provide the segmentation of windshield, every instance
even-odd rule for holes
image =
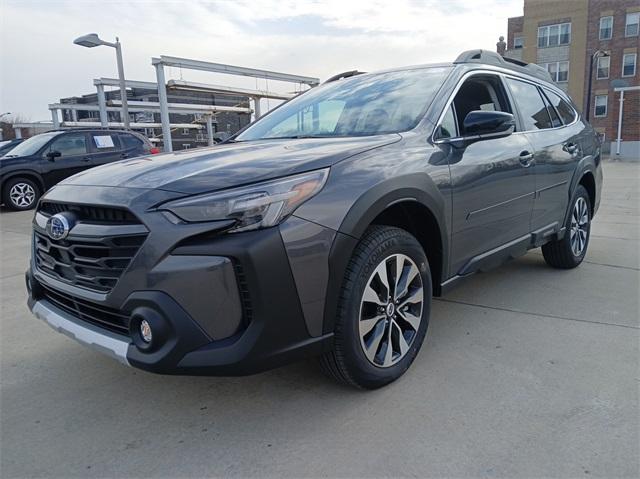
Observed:
[[[363,136],[406,131],[415,127],[421,119],[440,86],[450,71],[450,67],[429,67],[357,76],[322,85],[306,92],[273,111],[252,125],[237,137],[236,141],[282,138]]]
[[[51,132],[37,135],[30,138],[19,144],[6,155],[7,157],[20,156],[27,156],[35,154],[41,148],[52,138],[60,134],[60,132]]]

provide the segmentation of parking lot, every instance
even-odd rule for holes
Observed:
[[[31,213],[1,212],[0,428],[2,477],[278,476],[297,477],[341,476],[538,477],[639,477],[639,381],[640,163],[605,162],[605,189],[585,262],[577,270],[557,271],[546,266],[538,249],[489,273],[477,275],[434,304],[429,333],[419,357],[407,374],[391,386],[372,392],[353,391],[324,378],[313,363],[297,364],[259,375],[240,378],[165,377],[134,370],[79,345],[32,317],[27,310],[24,273],[28,263]]]

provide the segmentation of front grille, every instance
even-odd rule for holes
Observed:
[[[124,209],[119,208],[73,204],[51,202],[45,201],[40,204],[39,211],[48,216],[65,212],[73,212],[79,221],[98,223],[138,224],[139,220],[130,212]]]
[[[80,239],[54,241],[36,230],[34,234],[36,267],[44,273],[64,282],[96,291],[106,293],[112,289],[139,249],[146,238],[146,234],[140,234],[124,236],[98,237],[84,237]]]
[[[76,236],[71,235],[65,239],[53,240],[46,233],[42,221],[34,230],[34,255],[36,266],[41,272],[64,282],[98,292],[107,293],[111,291],[146,239],[147,231],[135,215],[128,210],[116,207],[53,202],[44,200],[40,203],[37,216],[42,215],[46,220],[53,215],[61,213],[71,213],[74,221],[80,226],[92,225]]]
[[[89,301],[83,300],[59,291],[55,291],[43,285],[43,297],[59,308],[67,312],[77,318],[90,323],[120,334],[128,335],[129,325],[129,314],[126,312],[98,305]]]

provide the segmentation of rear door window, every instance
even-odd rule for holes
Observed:
[[[120,145],[116,134],[104,132],[98,133],[91,133],[91,146],[93,151],[99,153],[104,153],[109,152],[116,151],[120,149]]]
[[[507,78],[507,83],[512,92],[516,104],[522,118],[524,129],[526,131],[551,128],[553,125],[546,106],[536,85],[526,82],[510,78]]]

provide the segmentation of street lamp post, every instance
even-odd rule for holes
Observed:
[[[588,122],[590,119],[591,97],[593,74],[593,68],[596,58],[601,57],[608,57],[609,53],[605,51],[597,50],[591,55],[590,60],[589,73],[588,86],[586,106],[585,113],[585,117]]]
[[[128,105],[126,91],[126,85],[125,80],[121,45],[117,36],[115,43],[104,41],[99,38],[97,34],[93,33],[79,37],[73,41],[75,44],[91,48],[102,45],[112,47],[116,50],[117,63],[122,105],[122,118],[126,129],[129,128],[130,124],[128,110]]]

